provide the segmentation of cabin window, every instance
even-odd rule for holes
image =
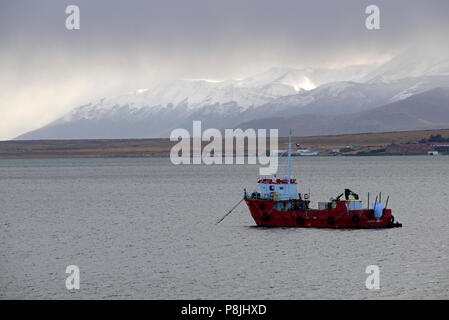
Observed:
[[[283,190],[283,187],[281,185],[280,190]]]
[[[270,186],[270,190],[274,190],[274,186]]]

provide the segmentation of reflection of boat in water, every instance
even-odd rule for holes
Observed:
[[[383,228],[402,227],[400,223],[395,222],[391,209],[387,209],[389,196],[386,202],[382,203],[381,194],[377,195],[371,209],[368,196],[368,206],[364,207],[358,195],[349,189],[345,189],[343,193],[325,202],[318,202],[318,208],[311,207],[310,193],[297,193],[297,181],[291,175],[291,145],[289,141],[288,158],[288,174],[283,179],[279,179],[274,174],[272,178],[263,178],[259,179],[257,188],[251,193],[244,192],[244,199],[254,220],[258,226],[275,227],[301,227],[324,228]]]

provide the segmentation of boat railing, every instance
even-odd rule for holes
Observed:
[[[264,196],[260,193],[256,191],[249,193],[245,190],[244,193],[244,199],[263,200],[271,201],[275,201],[276,199],[274,195],[270,195]],[[305,199],[303,200],[300,194],[298,194],[298,198],[292,199],[294,198],[286,199],[277,199],[277,201],[284,201],[303,202],[310,202],[309,200]]]

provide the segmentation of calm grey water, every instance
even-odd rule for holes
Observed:
[[[258,167],[246,165],[222,166],[174,166],[166,159],[78,159],[0,160],[0,298],[53,299],[57,298],[194,299],[347,299],[410,298],[414,299],[449,298],[449,156],[427,157],[324,157],[295,159],[295,170],[301,193],[310,190],[313,202],[325,201],[349,187],[366,199],[366,193],[382,191],[384,199],[390,194],[389,204],[397,220],[403,223],[404,228],[377,230],[338,230],[257,228],[243,203],[217,227],[214,223],[241,198],[243,187],[254,188],[258,175]],[[73,264],[79,266],[81,273],[81,290],[68,291],[65,286],[65,267]],[[365,268],[374,264],[380,267],[380,290],[367,290]]]

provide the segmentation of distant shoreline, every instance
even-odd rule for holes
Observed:
[[[102,139],[50,140],[18,140],[0,141],[0,159],[23,159],[54,158],[142,158],[160,158],[169,157],[171,147],[177,143],[167,139],[156,138],[152,139]],[[427,139],[432,135],[439,134],[449,138],[449,129],[434,130],[405,131],[395,132],[350,134],[299,137],[292,137],[292,141],[308,148],[320,150],[319,156],[333,156],[337,155],[348,156],[391,155],[381,151],[393,143],[401,143],[416,142],[422,139]],[[279,140],[279,148],[283,148],[284,143],[289,139],[282,136]],[[340,152],[332,152],[337,150]]]

